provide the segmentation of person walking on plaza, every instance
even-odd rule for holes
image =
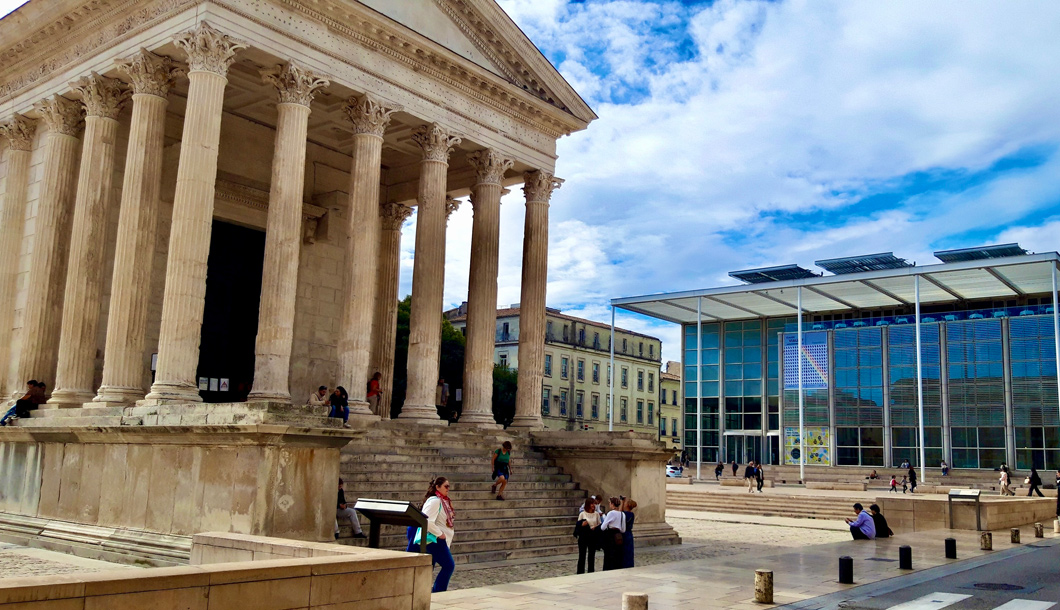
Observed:
[[[612,496],[609,500],[610,510],[605,515],[600,527],[600,534],[604,551],[604,571],[621,569],[623,561],[623,553],[622,548],[624,540],[623,534],[625,530],[625,516],[621,509],[621,500]]]
[[[891,537],[894,535],[885,518],[880,511],[880,507],[876,504],[872,504],[869,508],[874,527],[876,538],[884,538]]]
[[[744,477],[747,487],[748,493],[754,493],[755,477],[755,465],[754,461],[750,461],[746,467],[744,473]]]
[[[757,491],[761,494],[764,484],[764,470],[763,466],[761,462],[757,462],[756,465],[755,475]]]
[[[633,499],[623,498],[621,510],[625,518],[625,530],[623,534],[623,555],[622,568],[631,568],[635,567],[635,558],[633,529],[635,518],[634,510],[638,505]]]
[[[329,404],[327,393],[327,386],[321,385],[316,391],[310,394],[306,404],[311,407],[319,407],[328,406]]]
[[[339,518],[344,518],[349,520],[354,530],[353,538],[365,538],[356,513],[353,507],[347,503],[344,492],[344,481],[340,478],[338,482],[338,493],[335,525],[334,532],[335,539],[339,539]]]
[[[917,486],[917,477],[915,467],[914,469],[911,465],[908,470],[908,474],[910,489],[910,493],[914,493]]]
[[[370,409],[373,414],[377,414],[381,392],[380,383],[382,377],[381,372],[375,372],[370,380],[368,381],[366,389],[366,398]]]
[[[511,455],[512,445],[510,441],[504,441],[501,447],[493,452],[491,459],[491,464],[493,484],[491,487],[491,494],[496,493],[496,500],[504,500],[503,494],[510,477],[511,463]]]
[[[423,535],[427,536],[427,552],[432,556],[432,565],[439,564],[441,569],[434,582],[432,593],[446,591],[455,567],[455,563],[450,550],[455,531],[455,514],[449,496],[451,485],[447,478],[440,476],[430,482],[421,510],[427,521],[427,532],[423,532],[421,528],[415,528],[415,535],[410,539],[407,552],[417,552]]]
[[[342,418],[343,422],[343,428],[350,428],[348,421],[349,415],[348,394],[343,386],[337,386],[329,400],[330,407],[329,418]]]
[[[723,462],[719,461],[716,466],[714,471],[716,477],[716,481],[719,481],[724,469]]]
[[[896,478],[893,474],[890,483],[890,492],[898,493],[897,492],[897,487],[898,483]]]
[[[738,470],[738,465],[736,461],[732,459],[731,466],[732,470],[732,474],[734,477],[737,476]]]
[[[870,513],[864,509],[860,503],[855,503],[853,507],[856,514],[856,518],[846,518],[845,521],[850,527],[851,536],[855,540],[871,540],[875,538],[876,534],[874,522]]]
[[[1000,490],[1000,495],[1005,496],[1015,496],[1015,492],[1010,488],[1010,477],[1007,466],[1002,465],[999,478]]]
[[[1032,466],[1030,474],[1027,478],[1027,483],[1030,487],[1027,496],[1030,497],[1034,492],[1040,497],[1044,497],[1039,488],[1042,484],[1042,480],[1036,469]],[[1060,492],[1058,492],[1058,496],[1060,496]]]
[[[900,483],[902,490],[903,494],[907,493],[908,486],[908,482],[907,478],[904,474],[903,477]]]
[[[599,513],[595,497],[589,496],[577,518],[575,530],[575,535],[578,539],[578,545],[579,553],[577,565],[577,574],[583,574],[586,570],[586,559],[588,559],[588,572],[592,574],[595,570],[595,560],[602,517]]]

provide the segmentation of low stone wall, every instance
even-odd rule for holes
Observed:
[[[373,553],[375,549],[331,543],[324,543],[220,532],[206,532],[195,535],[192,540],[190,563],[195,565],[280,559],[336,556],[346,555],[360,557]]]
[[[139,570],[128,570],[21,578],[0,579],[0,608],[12,607],[21,610],[53,610],[81,608],[152,608],[156,610],[207,610],[219,608],[318,608],[322,609],[353,608],[360,610],[429,610],[432,582],[431,557],[412,553],[360,548],[347,550],[331,555]],[[291,541],[261,538],[245,543],[260,546],[271,544],[276,548],[287,547]]]
[[[728,479],[721,479],[718,483],[722,486],[746,488],[747,484],[744,479],[726,478]],[[774,488],[774,481],[767,479],[763,481],[763,488]]]
[[[860,482],[818,482],[808,481],[804,483],[806,489],[832,490],[853,491],[866,491],[868,487],[866,483]]]
[[[971,530],[976,530],[976,506],[974,501],[962,500],[953,502],[953,519],[951,524],[949,514],[948,497],[943,495],[889,495],[877,497],[877,503],[894,531],[916,531],[945,528]],[[1037,522],[1051,522],[1055,517],[1055,499],[983,496],[980,503],[980,518],[982,530],[1002,530]]]

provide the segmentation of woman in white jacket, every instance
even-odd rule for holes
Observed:
[[[432,557],[432,564],[440,564],[441,568],[431,592],[442,592],[447,590],[449,582],[455,568],[455,563],[449,548],[454,535],[454,521],[455,515],[449,498],[450,482],[444,477],[437,477],[429,485],[421,510],[427,521],[427,551]],[[423,533],[421,528],[417,528],[416,533],[406,550],[413,553],[418,550]]]

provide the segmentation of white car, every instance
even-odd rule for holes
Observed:
[[[681,478],[683,475],[683,469],[681,466],[671,465],[668,464],[666,467],[666,477],[671,478]]]

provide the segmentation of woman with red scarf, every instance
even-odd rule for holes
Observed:
[[[437,562],[441,567],[431,592],[442,592],[446,591],[455,567],[455,563],[449,548],[454,534],[454,520],[455,514],[449,497],[450,483],[445,477],[439,477],[430,482],[421,511],[427,519],[427,551],[432,557],[432,565]],[[417,528],[415,535],[410,541],[407,551],[417,552],[423,533],[421,528]]]

